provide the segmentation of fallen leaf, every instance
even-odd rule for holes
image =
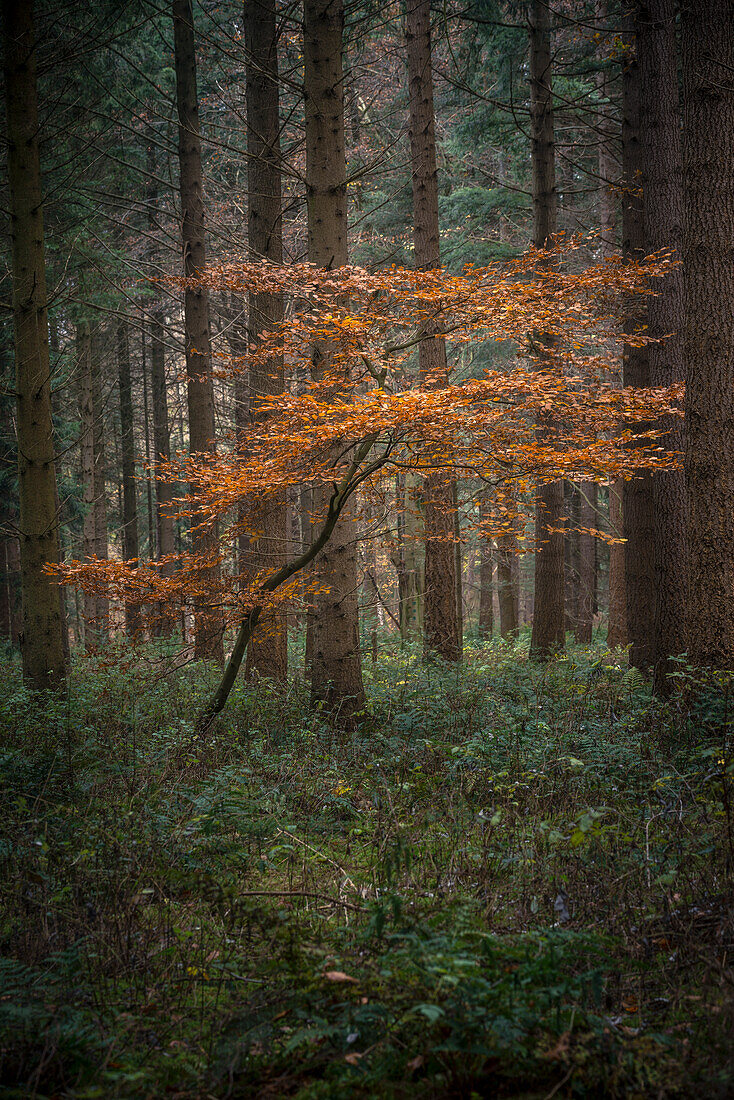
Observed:
[[[341,971],[332,970],[334,971],[327,971],[324,976],[328,981],[346,983],[344,982],[357,983],[358,979],[352,977]]]

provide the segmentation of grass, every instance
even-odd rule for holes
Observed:
[[[212,673],[195,666],[158,681],[115,663],[78,662],[66,703],[28,696],[11,661],[1,669],[8,690],[1,708],[0,1074],[0,1094],[21,1097],[528,1097],[729,1097],[734,1091],[730,1036],[734,1030],[730,728],[720,697],[697,705],[654,701],[644,680],[602,649],[578,650],[544,667],[529,664],[524,641],[468,646],[461,671],[421,664],[416,653],[389,648],[366,672],[370,711],[359,730],[345,732],[308,708],[305,687],[238,684],[226,714],[203,746],[193,738],[193,720]]]

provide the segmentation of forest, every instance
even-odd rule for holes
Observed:
[[[734,1097],[734,0],[0,0],[3,60],[0,161],[0,1097],[46,1100],[120,1098],[356,1100]]]

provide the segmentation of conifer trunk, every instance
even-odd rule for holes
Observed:
[[[430,26],[430,0],[408,0],[406,19],[406,36],[410,106],[410,134],[415,258],[416,269],[429,270],[440,266],[438,192]],[[425,554],[424,579],[424,640],[426,651],[451,661],[460,660],[462,651],[458,594],[461,582],[457,570],[457,556],[454,543],[455,529],[456,489],[454,477],[446,471],[439,470],[426,477],[424,495]],[[419,372],[423,385],[444,386],[448,376],[445,338],[435,337],[420,341],[419,350]]]
[[[192,279],[202,276],[206,267],[206,246],[194,31],[191,0],[172,0],[177,98],[179,126],[179,151],[183,262],[185,277]],[[213,385],[211,366],[209,299],[205,286],[188,284],[185,290],[185,336],[190,454],[195,457],[213,453],[215,435]],[[218,565],[212,564],[202,570],[202,579],[211,585],[212,597],[202,597],[195,604],[195,658],[223,661],[223,631],[221,614],[217,607],[220,570]],[[202,525],[199,517],[195,514],[192,518],[192,545],[194,553],[213,558],[219,550],[216,527]]]
[[[555,144],[552,94],[550,10],[544,0],[533,0],[530,12],[530,74],[533,188],[533,244],[540,249],[548,247],[557,228],[557,195],[555,181]],[[561,530],[564,498],[562,480],[538,487],[537,494],[535,529],[537,546],[535,558],[534,611],[530,652],[533,659],[544,660],[565,646],[564,596],[564,536]],[[542,334],[537,338],[541,345],[544,340]]]
[[[734,267],[731,260],[734,237],[734,2],[730,0],[700,0],[682,5],[682,42],[684,122],[683,132],[685,204],[683,235],[685,306],[684,344],[686,437],[685,472],[688,501],[690,564],[688,611],[688,651],[690,663],[699,668],[734,669],[734,385]]]
[[[654,536],[652,477],[648,472],[641,472],[623,484],[622,504],[624,520],[627,623],[630,665],[643,670],[650,669],[653,659],[653,632],[655,611]],[[623,175],[622,212],[623,256],[641,261],[645,253],[642,177],[643,160],[640,139],[640,91],[639,70],[632,21],[628,19],[626,27],[628,46],[623,62],[622,170]],[[625,345],[623,352],[623,385],[629,387],[643,388],[650,385],[648,348]],[[646,321],[644,299],[638,297],[628,301],[626,331],[633,332]]]
[[[137,497],[135,470],[134,420],[132,397],[132,386],[127,322],[119,321],[117,328],[117,350],[120,409],[123,500],[122,529],[124,558],[135,567],[139,556]],[[140,614],[138,606],[125,602],[125,627],[127,635],[132,638],[140,627]]]
[[[342,62],[344,14],[342,0],[304,0],[304,62],[308,260],[326,270],[347,264],[347,210],[343,70]],[[315,579],[320,588],[314,597],[312,644],[310,656],[312,701],[321,703],[347,723],[365,707],[359,644],[354,504],[352,499],[345,508],[329,542],[324,547],[314,564]],[[313,347],[313,372],[317,378],[328,369],[331,352],[328,343],[318,342]],[[313,493],[313,514],[325,514],[329,491],[315,486]]]
[[[24,679],[34,688],[62,689],[66,674],[61,601],[58,581],[44,573],[44,565],[59,563],[59,532],[55,484],[55,464],[50,389],[50,369],[42,196],[38,136],[38,115],[33,7],[31,0],[3,0],[5,89],[12,249],[12,302],[15,339],[20,544],[23,620],[21,648]]]
[[[263,259],[282,264],[282,211],[279,95],[275,0],[245,0],[244,11],[247,63],[246,95],[247,99],[248,194],[249,198],[248,239],[251,260]],[[287,538],[286,530],[287,506],[285,494],[281,492],[259,508],[255,505],[254,525],[259,533],[250,541],[248,565],[253,575],[263,570],[275,572],[285,561]],[[246,670],[284,682],[287,675],[287,625],[285,611],[278,611],[264,617],[248,648]],[[263,418],[261,398],[284,393],[284,369],[282,356],[276,356],[264,364],[250,363],[250,419],[257,421]],[[249,293],[249,347],[255,350],[263,331],[282,322],[284,313],[283,293]]]
[[[680,254],[682,242],[683,201],[678,78],[675,37],[675,6],[673,0],[638,0],[635,14],[640,86],[640,141],[642,152],[642,175],[645,252],[653,252],[668,247]],[[685,617],[687,594],[687,503],[683,470],[656,473],[652,480],[655,608],[651,652],[657,690],[665,691],[669,659],[685,651]],[[683,268],[677,265],[663,281],[655,280],[655,295],[647,299],[648,335],[659,341],[648,346],[649,380],[652,387],[666,387],[684,379],[681,323],[684,311]],[[669,432],[663,445],[680,452],[684,449],[683,422],[671,418],[660,426]]]
[[[602,257],[607,258],[615,252],[617,236],[617,213],[616,186],[619,176],[618,164],[614,154],[615,139],[619,138],[618,129],[608,117],[603,117],[599,123],[598,154],[600,227],[600,250]],[[609,557],[608,627],[607,643],[610,648],[625,647],[627,643],[627,617],[624,542],[610,544]],[[622,511],[623,481],[619,478],[609,483],[609,531],[614,537],[622,539],[624,535],[623,515]],[[598,84],[602,99],[602,111],[608,114],[611,109],[607,71],[603,67],[598,74]],[[596,18],[600,28],[608,24],[607,0],[598,0],[596,7]],[[603,66],[607,59],[608,41],[600,40],[599,60]]]

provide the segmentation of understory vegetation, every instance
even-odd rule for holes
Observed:
[[[525,635],[515,643],[468,644],[461,669],[422,663],[418,652],[386,645],[366,674],[369,706],[361,724],[347,732],[310,710],[304,684],[237,683],[228,712],[201,742],[193,721],[214,676],[201,664],[144,684],[116,661],[78,663],[66,701],[27,693],[14,662],[3,663],[1,789],[3,806],[0,974],[0,1078],[3,1095],[22,1097],[490,1097],[727,1097],[733,1091],[732,761],[725,685],[713,703],[653,700],[645,680],[601,647],[574,650],[543,667],[528,663]]]

